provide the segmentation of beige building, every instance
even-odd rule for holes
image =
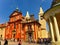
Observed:
[[[4,24],[0,24],[0,39],[4,40],[5,36],[5,29],[6,25]]]
[[[44,39],[45,38],[49,38],[48,33],[48,31],[46,29],[46,22],[44,18],[43,20],[43,16],[44,12],[41,6],[40,9],[38,16],[39,16],[39,22],[41,25],[40,30],[38,32],[38,36],[39,38],[43,38]]]

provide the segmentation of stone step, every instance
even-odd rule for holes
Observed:
[[[22,42],[22,45],[48,45],[46,44],[40,44],[34,43]],[[18,45],[18,42],[9,41],[8,44],[9,45]],[[1,41],[1,45],[4,45],[4,41]],[[52,44],[47,44],[50,45]]]
[[[22,42],[22,45],[40,45],[35,43],[34,43]],[[8,44],[9,45],[18,45],[18,42],[13,42],[9,41]],[[4,45],[4,41],[1,41],[1,45]]]

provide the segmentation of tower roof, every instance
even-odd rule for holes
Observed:
[[[27,12],[25,18],[29,19],[30,17],[28,11]]]
[[[40,10],[39,14],[43,14],[44,12],[42,8],[43,7],[40,7]]]
[[[18,6],[15,11],[19,11],[19,10]]]
[[[16,9],[18,10],[20,8],[17,7]]]

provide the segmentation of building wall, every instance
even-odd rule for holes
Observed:
[[[43,18],[41,21],[40,19],[41,28],[45,28],[46,30],[46,22]]]
[[[37,33],[38,29],[38,25],[34,24],[36,25],[33,24],[35,23],[31,24],[31,27],[33,32],[31,33],[33,33],[32,36],[32,40],[36,40],[37,42],[37,35],[38,37]],[[23,31],[27,32],[28,30],[28,25],[27,24],[23,27],[25,27],[25,30]],[[25,40],[28,40],[28,33],[24,33],[25,37]]]
[[[39,29],[37,24],[35,22],[34,29],[34,40],[38,41],[37,40],[39,35],[38,36],[38,31]]]
[[[37,35],[38,33],[38,38],[41,38],[41,28],[39,28],[38,32]]]
[[[10,19],[6,28],[5,33],[5,38],[9,39],[14,38],[16,39],[21,38],[21,33],[22,27],[20,21],[17,20],[21,20],[22,14],[15,11],[15,13],[14,11],[10,17]],[[15,35],[15,36],[14,37],[14,35]]]
[[[1,28],[0,29],[0,39],[3,39],[4,41],[5,34],[4,36],[5,32],[5,28],[3,27]]]
[[[31,22],[27,23],[21,23],[22,21],[22,14],[16,15],[16,16],[14,15],[18,13],[15,12],[15,14],[13,13],[11,18],[10,16],[10,19],[6,28],[5,33],[5,38],[10,39],[14,39],[12,38],[19,39],[17,38],[24,40],[28,40],[28,34],[26,33],[28,30],[28,26],[29,28],[28,24],[30,24],[33,31],[33,36],[32,37],[34,41],[37,41],[39,37],[40,38],[46,38],[47,35],[45,30],[43,30],[45,31],[41,30],[41,26],[39,30],[39,24],[37,22],[33,22],[29,23]],[[45,24],[43,27],[45,28]],[[15,31],[15,32],[12,31],[16,30]],[[15,33],[15,37],[14,35]]]
[[[41,35],[41,38],[48,38],[48,32],[46,30],[42,30],[41,33],[42,37]]]
[[[46,29],[46,20],[42,19],[40,21],[41,26],[39,30],[38,31],[38,38],[41,38],[39,39],[44,38],[49,38],[49,35],[47,30]]]

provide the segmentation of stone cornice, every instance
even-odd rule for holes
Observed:
[[[60,5],[60,2],[54,5],[53,6],[53,7],[59,5]]]
[[[60,5],[58,5],[56,6],[51,8],[45,12],[43,17],[46,19],[48,19],[50,15],[51,16],[52,16],[57,13],[60,13]]]

